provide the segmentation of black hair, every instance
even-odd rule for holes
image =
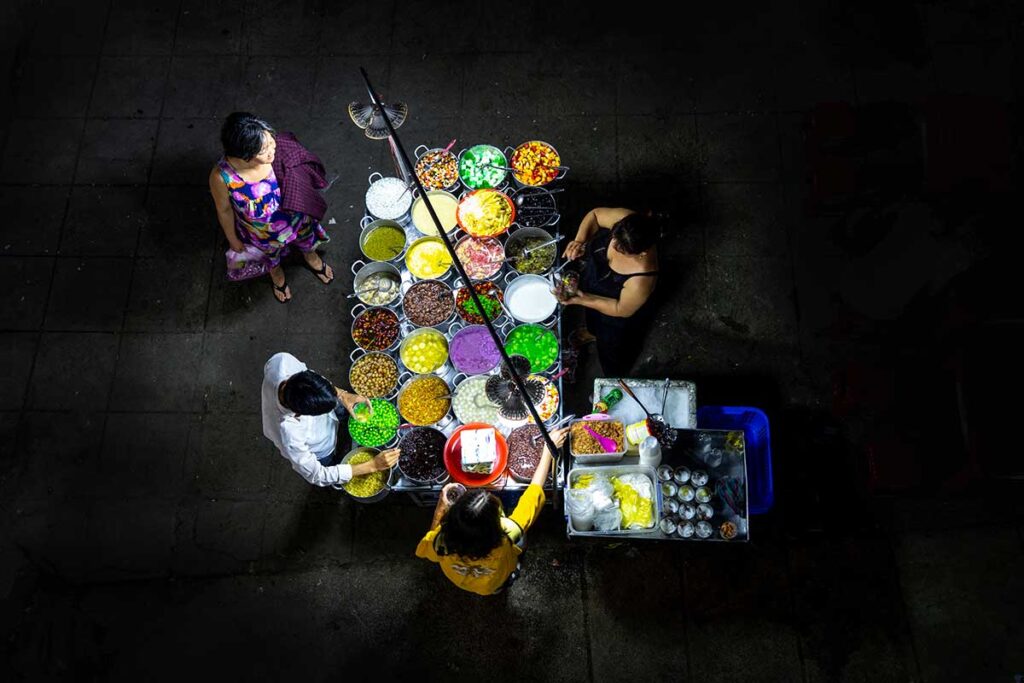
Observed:
[[[631,254],[640,254],[656,244],[660,236],[660,227],[658,221],[651,215],[638,213],[634,213],[626,216],[615,223],[612,229],[611,237],[616,240],[618,249],[624,253]]]
[[[497,497],[484,490],[477,489],[468,491],[459,497],[446,514],[442,521],[440,534],[443,544],[445,554],[455,555],[469,559],[480,559],[486,557],[495,549],[500,546],[505,536],[501,523],[502,506]]]
[[[310,370],[306,370],[290,377],[286,380],[282,393],[282,405],[288,409],[299,415],[315,416],[328,413],[337,406],[338,399],[333,384],[328,380],[317,373]]]
[[[225,155],[242,159],[247,161],[258,155],[264,144],[263,132],[274,134],[274,129],[265,121],[248,112],[233,112],[225,119],[221,132],[221,140]]]

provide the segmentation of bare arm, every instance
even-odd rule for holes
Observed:
[[[564,256],[569,259],[580,258],[584,253],[584,245],[592,239],[599,229],[610,229],[622,218],[633,213],[631,209],[619,208],[610,208],[598,207],[587,213],[582,220],[575,238],[567,246]]]
[[[553,461],[553,456],[545,441],[545,444],[542,455],[531,481],[531,485],[538,485],[542,487],[547,478],[550,467]],[[568,434],[569,428],[564,428],[554,431],[549,434],[556,447],[561,448]]]
[[[215,206],[219,223],[231,249],[237,252],[243,251],[244,246],[235,233],[234,214],[227,187],[221,179],[218,170],[214,167],[209,177],[209,184],[211,193]]]

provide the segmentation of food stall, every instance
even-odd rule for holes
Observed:
[[[487,488],[499,493],[526,489],[545,443],[507,370],[469,290],[472,286],[508,353],[515,360],[528,397],[549,430],[555,427],[563,416],[560,308],[551,291],[558,250],[558,195],[549,190],[567,171],[553,145],[532,139],[513,148],[479,144],[455,153],[448,148],[416,147],[414,170],[470,281],[462,281],[419,190],[402,178],[371,174],[365,197],[366,213],[360,224],[359,246],[363,257],[351,266],[354,279],[351,334],[355,345],[349,377],[352,390],[372,400],[372,413],[366,421],[348,420],[353,449],[343,461],[397,446],[402,451],[398,464],[370,485],[360,481],[342,487],[363,503],[382,499],[389,491],[406,493],[420,505],[432,505],[448,481]],[[480,452],[480,435],[494,434],[492,453],[471,468],[464,461]],[[550,492],[563,486],[565,469],[551,472],[546,488]]]
[[[740,542],[749,540],[749,507],[747,497],[747,461],[744,432],[736,429],[697,429],[696,385],[688,381],[598,378],[594,382],[592,398],[595,412],[573,423],[569,441],[568,471],[564,474],[566,523],[568,537],[618,539]]]

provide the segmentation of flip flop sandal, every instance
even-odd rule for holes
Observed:
[[[287,297],[287,292],[288,284],[286,280],[280,287],[275,284],[271,281],[273,289]],[[291,298],[280,299],[275,294],[274,299],[282,304],[286,304],[290,302]]]
[[[321,277],[327,277],[326,271],[329,266],[322,258],[321,261],[322,265],[320,269],[315,269],[306,262],[302,261],[305,268],[320,278]],[[333,275],[330,279],[325,282],[320,280],[322,284],[327,285],[331,284],[334,279]]]

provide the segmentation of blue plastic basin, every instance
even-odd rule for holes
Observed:
[[[747,466],[748,505],[751,514],[764,514],[770,510],[774,502],[769,421],[764,412],[754,407],[730,406],[702,406],[697,411],[697,426],[702,429],[742,430],[744,432]]]

